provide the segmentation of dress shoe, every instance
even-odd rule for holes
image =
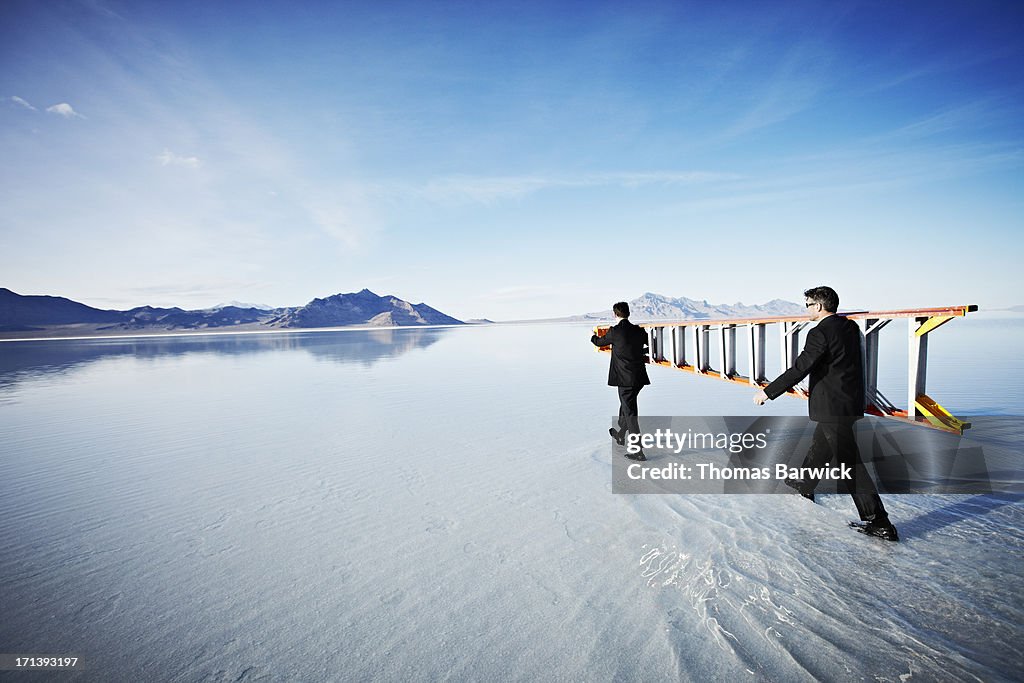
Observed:
[[[783,481],[786,485],[800,493],[801,496],[813,502],[814,502],[814,496],[813,489],[809,486],[808,482],[798,479],[787,478]]]
[[[629,453],[628,450],[625,454],[625,457],[632,460],[637,461],[643,462],[647,460],[647,458],[642,450],[637,453]]]
[[[624,445],[625,441],[625,437],[626,431],[619,432],[613,428],[609,428],[609,433],[615,442],[619,445]]]
[[[850,522],[850,526],[858,531],[858,532],[885,540],[895,542],[899,540],[898,534],[896,529],[891,523],[877,524],[873,522]]]

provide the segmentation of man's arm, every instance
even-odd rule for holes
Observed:
[[[823,334],[818,328],[814,328],[808,334],[804,349],[797,358],[793,366],[784,372],[767,386],[763,390],[766,397],[773,400],[790,389],[808,375],[813,367],[820,361],[827,351],[827,344]]]
[[[599,336],[595,333],[591,338],[591,343],[598,347],[610,346],[614,344],[613,328],[609,328],[606,332],[604,336]]]

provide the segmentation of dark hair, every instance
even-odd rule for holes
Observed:
[[[616,316],[623,318],[628,318],[630,314],[629,304],[625,302],[618,302],[613,305],[613,311]]]
[[[827,286],[818,286],[804,291],[804,297],[816,303],[821,304],[824,310],[831,313],[837,313],[839,302],[839,297],[835,290]]]

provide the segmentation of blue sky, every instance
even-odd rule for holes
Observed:
[[[728,303],[796,299],[808,285],[831,284],[850,307],[896,308],[970,303],[998,307],[1024,303],[1024,78],[1024,4],[975,2],[603,3],[297,3],[4,2],[0,9],[0,284],[22,294],[60,294],[98,307],[125,308],[144,304],[200,308],[232,299],[280,306],[365,287],[436,307],[458,317],[504,319],[556,316],[598,310],[648,291]]]

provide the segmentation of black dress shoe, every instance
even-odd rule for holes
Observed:
[[[899,541],[897,530],[891,523],[879,524],[872,522],[861,522],[851,521],[850,526],[858,531],[858,532],[885,540],[895,542]]]
[[[609,428],[609,433],[615,442],[619,445],[624,445],[625,441],[625,431],[619,432],[613,428]]]
[[[639,452],[634,454],[627,451],[625,454],[625,457],[632,460],[642,462],[648,460],[642,450]]]
[[[808,483],[802,480],[789,478],[787,477],[784,481],[785,484],[799,492],[801,496],[813,502],[814,502],[814,497],[813,488],[810,487]]]

